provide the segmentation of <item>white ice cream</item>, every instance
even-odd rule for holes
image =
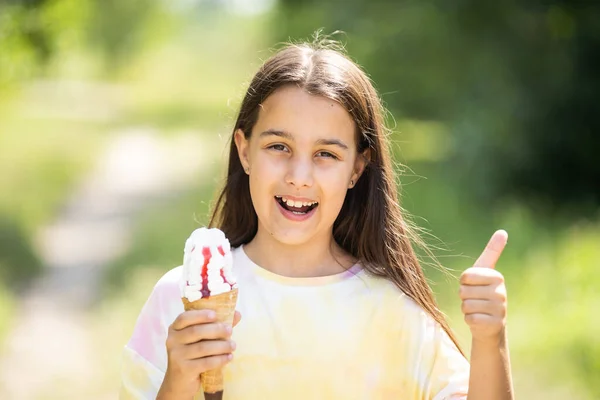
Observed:
[[[221,230],[214,228],[209,229],[205,228],[199,228],[194,231],[186,241],[184,249],[183,271],[180,283],[181,295],[191,301],[199,300],[202,296],[202,267],[204,263],[203,247],[209,247],[211,253],[211,257],[207,266],[208,282],[208,288],[211,296],[223,293],[231,290],[237,287],[236,281],[232,269],[232,259],[230,243]],[[220,245],[226,255],[222,256],[218,249]],[[227,281],[227,283],[221,275],[221,270]]]

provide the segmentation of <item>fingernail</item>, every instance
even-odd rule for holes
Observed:
[[[213,319],[216,318],[216,313],[213,311],[209,311],[208,313],[208,317],[209,319]]]
[[[234,341],[230,341],[230,345],[232,350],[235,350],[236,348],[236,343]]]
[[[228,361],[231,361],[233,358],[233,354],[229,353],[227,357]]]
[[[231,334],[232,332],[232,327],[230,326],[226,326],[225,329],[227,334]]]

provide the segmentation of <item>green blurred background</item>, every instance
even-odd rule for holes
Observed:
[[[119,381],[120,351],[131,333],[136,316],[158,277],[181,262],[183,243],[192,229],[206,222],[210,203],[223,175],[224,151],[239,102],[253,73],[279,43],[310,38],[320,28],[344,43],[351,57],[367,69],[387,105],[402,189],[403,205],[424,230],[441,263],[458,274],[470,266],[496,228],[507,229],[510,242],[498,266],[506,277],[509,293],[509,333],[517,398],[527,399],[600,399],[600,320],[591,314],[600,307],[600,161],[596,161],[600,148],[600,64],[600,5],[578,5],[574,2],[525,0],[519,2],[350,0],[322,2],[314,0],[0,0],[0,399],[116,398]],[[469,340],[457,299],[458,283],[429,268],[424,260],[441,305],[467,348]]]

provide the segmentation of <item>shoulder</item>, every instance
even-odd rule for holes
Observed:
[[[170,310],[175,304],[177,309],[181,302],[181,296],[180,279],[182,272],[182,267],[180,266],[168,271],[161,276],[155,284],[151,291],[145,306],[144,308],[149,308],[155,311]]]
[[[182,265],[172,269],[167,272],[158,280],[153,289],[153,294],[157,295],[161,297],[165,296],[179,298],[181,293],[180,286],[180,280],[182,272]]]
[[[412,331],[418,334],[428,336],[435,336],[437,331],[441,328],[432,316],[420,305],[413,299],[405,293],[393,282],[389,279],[373,275],[363,270],[361,275],[366,287],[369,287],[369,292],[380,306],[380,310],[389,321],[395,321],[394,325],[399,329],[406,330],[407,326]]]
[[[252,277],[256,268],[256,266],[245,253],[243,246],[239,246],[231,249],[233,264],[232,266],[234,275],[238,283],[246,281]]]
[[[418,356],[417,358],[434,360],[440,357],[450,362],[454,362],[463,365],[466,360],[460,353],[455,344],[439,322],[422,306],[401,290],[392,282],[383,278],[370,278],[381,291],[383,298],[378,299],[380,313],[379,320],[386,327],[382,330],[391,341],[395,340],[400,347],[411,348],[410,353]]]
[[[387,306],[391,310],[401,310],[413,314],[417,314],[422,310],[420,306],[400,289],[394,282],[384,277],[374,275],[365,269],[363,269],[357,276],[359,277],[370,295],[375,296]]]
[[[182,267],[178,267],[172,269],[167,272],[156,282],[139,315],[135,330],[134,337],[138,334],[142,336],[148,336],[150,332],[157,335],[166,335],[167,328],[179,314],[184,311],[183,304],[181,300],[181,291],[179,285],[179,280],[181,275]]]
[[[167,272],[161,277],[157,283],[157,287],[159,285],[163,286],[167,285],[178,285],[182,272],[183,266],[179,266],[172,269]]]
[[[168,332],[168,327],[183,310],[179,286],[179,279],[181,275],[181,266],[167,271],[155,284],[138,317],[131,337],[127,344],[127,348],[132,351],[127,356],[132,356],[134,361],[138,362],[144,360],[143,365],[150,363],[161,371],[165,371],[167,363],[164,345]]]
[[[234,262],[233,263],[233,267],[236,268],[237,264],[244,263],[246,258],[242,246],[239,246],[234,248],[232,246],[231,251],[232,257]]]

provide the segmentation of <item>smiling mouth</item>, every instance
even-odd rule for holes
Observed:
[[[306,214],[316,208],[320,204],[317,202],[294,202],[293,200],[285,199],[281,196],[275,196],[276,201],[286,210],[298,215],[302,215]]]

